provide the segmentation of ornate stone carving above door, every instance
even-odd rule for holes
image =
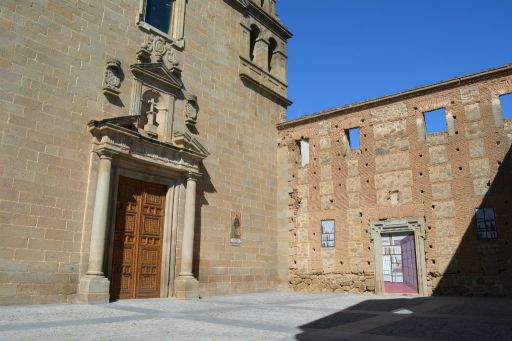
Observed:
[[[187,91],[181,79],[181,69],[173,45],[159,36],[149,34],[145,36],[145,41],[137,52],[138,63],[129,66],[135,78],[133,85],[130,115],[140,115],[141,119],[140,126],[144,127],[145,133],[154,138],[168,142],[172,142],[175,131],[174,122],[175,122],[174,107],[175,101],[184,101],[183,106],[185,110],[185,124],[190,125],[196,125],[198,109],[197,97]]]

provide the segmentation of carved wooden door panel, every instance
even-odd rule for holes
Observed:
[[[141,198],[141,222],[139,231],[138,276],[137,297],[159,297],[160,291],[160,277],[162,241],[163,239],[163,219],[165,187],[158,185],[146,183]]]
[[[120,177],[116,212],[116,224],[114,234],[114,244],[110,294],[112,299],[135,298],[142,297],[146,298],[159,297],[160,293],[160,283],[163,231],[164,211],[166,187],[161,185],[153,184],[123,177]]]

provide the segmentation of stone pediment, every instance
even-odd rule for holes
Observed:
[[[181,71],[173,49],[172,45],[161,37],[152,35],[147,35],[145,41],[137,52],[137,57],[138,63],[131,65],[131,70],[135,77],[147,81],[155,81],[160,82],[173,88],[178,91],[184,88],[181,78]]]
[[[129,116],[118,117],[101,120],[93,120],[88,123],[88,129],[94,137],[93,146],[93,150],[98,153],[108,153],[122,157],[128,158],[134,161],[140,161],[167,168],[179,172],[198,172],[199,162],[209,155],[208,151],[194,138],[186,133],[175,133],[175,139],[170,142],[158,140],[145,133],[139,126],[140,115],[131,115]]]
[[[174,143],[180,147],[195,151],[197,153],[205,156],[205,157],[209,155],[209,153],[204,146],[197,141],[197,139],[196,139],[189,134],[185,132],[186,133],[179,132],[175,132],[174,135]]]
[[[150,79],[160,83],[166,87],[170,87],[177,91],[181,91],[184,87],[179,75],[179,69],[169,69],[162,63],[138,63],[132,65],[130,67],[133,74],[138,78],[147,80]]]

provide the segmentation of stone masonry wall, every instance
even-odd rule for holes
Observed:
[[[87,121],[128,115],[133,77],[128,66],[136,61],[136,52],[144,40],[144,33],[135,23],[141,0],[114,1],[108,0],[88,1],[84,0],[54,1],[3,0],[0,5],[0,224],[0,304],[31,304],[64,302],[77,291],[79,276],[86,272],[98,158],[90,153],[92,138],[86,127]],[[277,285],[276,202],[277,198],[276,151],[277,134],[275,126],[285,115],[283,106],[242,83],[239,74],[239,57],[241,53],[243,15],[225,1],[187,1],[184,51],[176,50],[176,56],[183,71],[182,78],[189,91],[197,95],[200,109],[196,133],[192,132],[211,154],[201,169],[206,178],[200,182],[198,192],[195,267],[203,295],[273,289]],[[110,57],[119,58],[124,75],[118,102],[111,103],[101,92],[106,59]],[[229,246],[230,211],[242,211],[242,245],[238,247]],[[183,101],[176,101],[176,129],[185,131]]]
[[[373,247],[369,232],[370,223],[382,219],[408,217],[424,217],[426,221],[425,255],[427,270],[428,293],[477,294],[506,295],[512,284],[510,240],[512,236],[510,208],[511,198],[504,178],[510,175],[512,168],[507,155],[511,146],[510,120],[502,120],[499,95],[512,92],[512,76],[508,75],[491,77],[471,84],[424,94],[418,93],[406,99],[372,105],[339,113],[334,111],[327,116],[313,116],[302,123],[285,124],[280,132],[280,148],[288,152],[289,175],[290,287],[296,290],[373,291],[375,266]],[[479,207],[491,207],[495,210],[498,235],[496,240],[478,240],[474,218],[474,209]],[[423,112],[445,107],[448,132],[426,135]],[[321,221],[325,219],[335,219],[335,248],[321,248]],[[310,139],[310,163],[301,168],[297,140]],[[360,148],[350,150],[345,130],[360,126]]]

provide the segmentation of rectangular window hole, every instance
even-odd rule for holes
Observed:
[[[506,119],[512,119],[512,93],[511,93],[503,95],[499,97],[502,110],[503,118]]]
[[[359,149],[360,147],[360,128],[351,128],[346,131],[346,134],[348,139],[349,145],[351,149]]]
[[[322,235],[321,244],[322,248],[331,248],[335,247],[335,224],[334,220],[322,220],[321,223],[321,229]]]
[[[306,166],[309,162],[309,140],[305,139],[301,139],[299,142],[299,149],[300,155],[301,167],[302,167]]]
[[[447,131],[446,113],[444,108],[440,108],[432,111],[424,112],[424,117],[426,128],[427,135],[428,134],[438,133]]]

